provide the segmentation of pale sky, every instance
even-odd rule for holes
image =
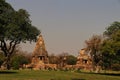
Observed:
[[[52,53],[59,54],[63,52],[67,52],[74,55],[78,54],[79,50],[85,47],[84,45],[85,45],[84,41],[89,39],[94,34],[102,34],[105,30],[105,28],[115,21],[120,21],[120,0],[5,0],[8,2],[17,10],[21,8],[25,9],[28,11],[31,16],[32,24],[42,31],[42,34],[45,41],[46,47],[47,50],[50,55]],[[23,49],[29,52],[33,52],[35,45],[36,44],[27,44],[25,45],[24,45]]]

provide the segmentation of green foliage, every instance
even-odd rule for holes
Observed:
[[[30,21],[28,12],[25,10],[21,9],[17,11],[16,11],[11,14],[11,19],[9,23],[5,26],[5,31],[3,33],[4,35],[4,39],[12,41],[14,40],[18,42],[25,42],[26,40],[31,41],[35,41],[36,40],[36,36],[39,35],[39,31],[36,27],[32,26],[31,21]]]
[[[0,39],[5,35],[4,31],[6,30],[6,25],[10,22],[11,18],[11,14],[15,11],[14,10],[11,6],[11,5],[5,2],[5,0],[0,0]]]
[[[120,64],[119,64],[115,63],[117,64],[112,64],[112,68],[111,66],[112,70],[116,71],[120,71]]]
[[[101,51],[103,56],[103,61],[104,63],[103,62],[104,67],[110,68],[114,70],[116,69],[118,70],[120,69],[117,69],[116,65],[117,63],[117,65],[120,64],[120,22],[116,22],[118,21],[114,22],[108,27],[104,33],[104,35],[108,36],[107,37],[104,41],[102,45]]]
[[[118,42],[120,41],[120,29],[118,30],[112,34],[111,38],[115,41]]]
[[[13,57],[11,63],[12,63],[11,67],[12,65],[13,69],[18,69],[24,65],[22,64],[28,64],[29,62],[29,60],[23,55],[17,55]]]
[[[5,57],[4,64],[2,65],[8,66],[8,65],[10,61],[11,56],[13,53],[16,46],[22,42],[25,43],[27,41],[36,41],[37,37],[40,33],[40,31],[34,26],[33,26],[29,17],[30,16],[28,12],[27,11],[23,9],[19,9],[18,11],[14,10],[10,4],[6,2],[4,1],[6,0],[0,0],[0,49],[5,53],[3,53]]]
[[[110,36],[111,35],[115,32],[119,30],[120,30],[120,22],[117,21],[113,22],[108,28],[107,26],[105,33],[104,31],[104,35]]]
[[[4,60],[4,56],[0,51],[0,66],[1,66]]]
[[[115,54],[114,49],[114,44],[113,46],[114,41],[112,40],[106,39],[108,40],[104,40],[104,41],[101,48],[101,52],[104,53]]]
[[[68,65],[75,65],[77,61],[77,58],[76,57],[72,55],[68,55],[66,61]]]

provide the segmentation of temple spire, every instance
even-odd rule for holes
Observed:
[[[44,63],[49,61],[47,61],[48,55],[45,45],[44,40],[42,35],[40,34],[36,43],[35,49],[34,49],[33,53],[33,57],[40,58],[38,59],[44,62]]]

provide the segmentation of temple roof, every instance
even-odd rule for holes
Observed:
[[[41,34],[40,33],[38,40],[37,40],[35,48],[33,52],[33,56],[48,56],[48,55],[45,45],[44,40]]]

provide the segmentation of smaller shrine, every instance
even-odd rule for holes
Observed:
[[[90,69],[92,64],[91,58],[89,54],[88,55],[85,48],[83,49],[81,49],[77,58],[77,61],[76,66],[80,68],[86,69]]]

